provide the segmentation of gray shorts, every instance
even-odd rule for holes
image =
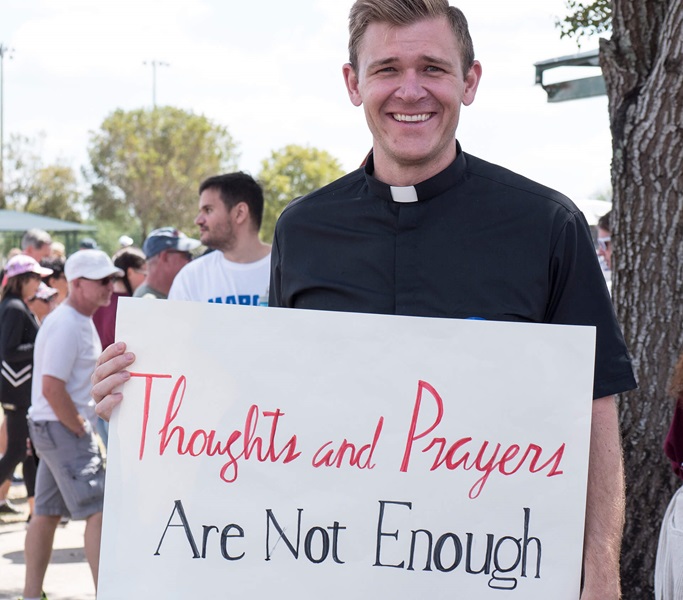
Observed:
[[[90,424],[86,422],[86,435],[80,438],[58,421],[41,421],[35,422],[29,419],[29,428],[33,445],[40,460],[36,480],[35,511],[36,515],[55,516],[65,516],[75,519],[84,519],[103,510],[104,484],[105,474],[99,446]]]

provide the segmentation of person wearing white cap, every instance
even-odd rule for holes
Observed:
[[[95,431],[96,417],[90,391],[90,378],[101,350],[100,340],[91,317],[99,307],[109,304],[113,289],[114,278],[124,275],[103,251],[88,249],[76,252],[66,261],[65,272],[69,287],[69,297],[46,319],[37,336],[34,355],[34,381],[29,419],[29,427],[33,444],[40,459],[37,476],[34,514],[29,524],[25,545],[26,573],[24,598],[40,598],[44,577],[50,558],[54,532],[62,517],[86,520],[85,552],[96,585],[98,568],[104,486],[104,469]]]
[[[50,275],[53,271],[42,267],[30,256],[21,254],[11,258],[6,267],[7,283],[3,286],[0,304],[0,395],[7,425],[7,446],[5,454],[0,459],[0,485],[10,478],[18,464],[23,462],[25,483],[28,497],[33,499],[36,469],[33,457],[27,457],[26,442],[28,435],[27,414],[31,400],[31,384],[33,379],[34,347],[39,325],[28,305],[29,299],[35,295],[41,284],[41,277]],[[0,501],[0,513],[19,512],[3,497]]]
[[[172,284],[179,271],[193,259],[191,252],[200,246],[200,241],[188,237],[177,229],[170,227],[164,227],[152,231],[146,239],[143,245],[143,251],[147,259],[147,278],[133,293],[134,297],[166,299]]]
[[[133,245],[134,241],[130,236],[124,234],[120,236],[118,240],[119,246],[121,248],[125,248]]]
[[[35,295],[26,302],[32,312],[36,317],[39,323],[42,323],[49,313],[53,311],[56,308],[59,291],[56,289],[48,286],[42,281]]]

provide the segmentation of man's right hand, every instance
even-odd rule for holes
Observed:
[[[108,422],[113,410],[123,399],[122,393],[115,390],[130,379],[130,373],[126,370],[135,360],[135,354],[126,351],[126,345],[122,342],[116,342],[105,349],[97,361],[97,366],[91,378],[92,386],[91,395],[97,404],[96,409],[97,415]]]

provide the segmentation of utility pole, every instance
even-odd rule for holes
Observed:
[[[150,61],[144,61],[143,64],[146,65],[151,65],[152,68],[153,78],[152,94],[153,100],[153,108],[156,108],[156,73],[157,67],[165,66],[166,67],[171,66],[167,62],[155,60]]]
[[[5,208],[6,204],[5,198],[4,177],[4,59],[6,54],[11,59],[14,50],[0,43],[0,208]]]

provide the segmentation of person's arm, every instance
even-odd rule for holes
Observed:
[[[60,379],[49,375],[42,376],[42,391],[50,406],[61,423],[76,435],[81,438],[86,433],[85,420],[78,412],[75,405],[66,388],[66,383]]]
[[[123,399],[122,393],[114,391],[130,379],[130,374],[126,369],[132,365],[135,360],[135,354],[126,351],[126,345],[122,342],[116,342],[105,349],[98,359],[96,368],[91,378],[92,388],[91,395],[97,404],[96,409],[97,415],[108,422],[113,410]]]
[[[593,401],[584,546],[584,587],[581,600],[617,600],[621,597],[619,568],[621,539],[624,522],[625,496],[622,452],[616,404],[613,395]]]

